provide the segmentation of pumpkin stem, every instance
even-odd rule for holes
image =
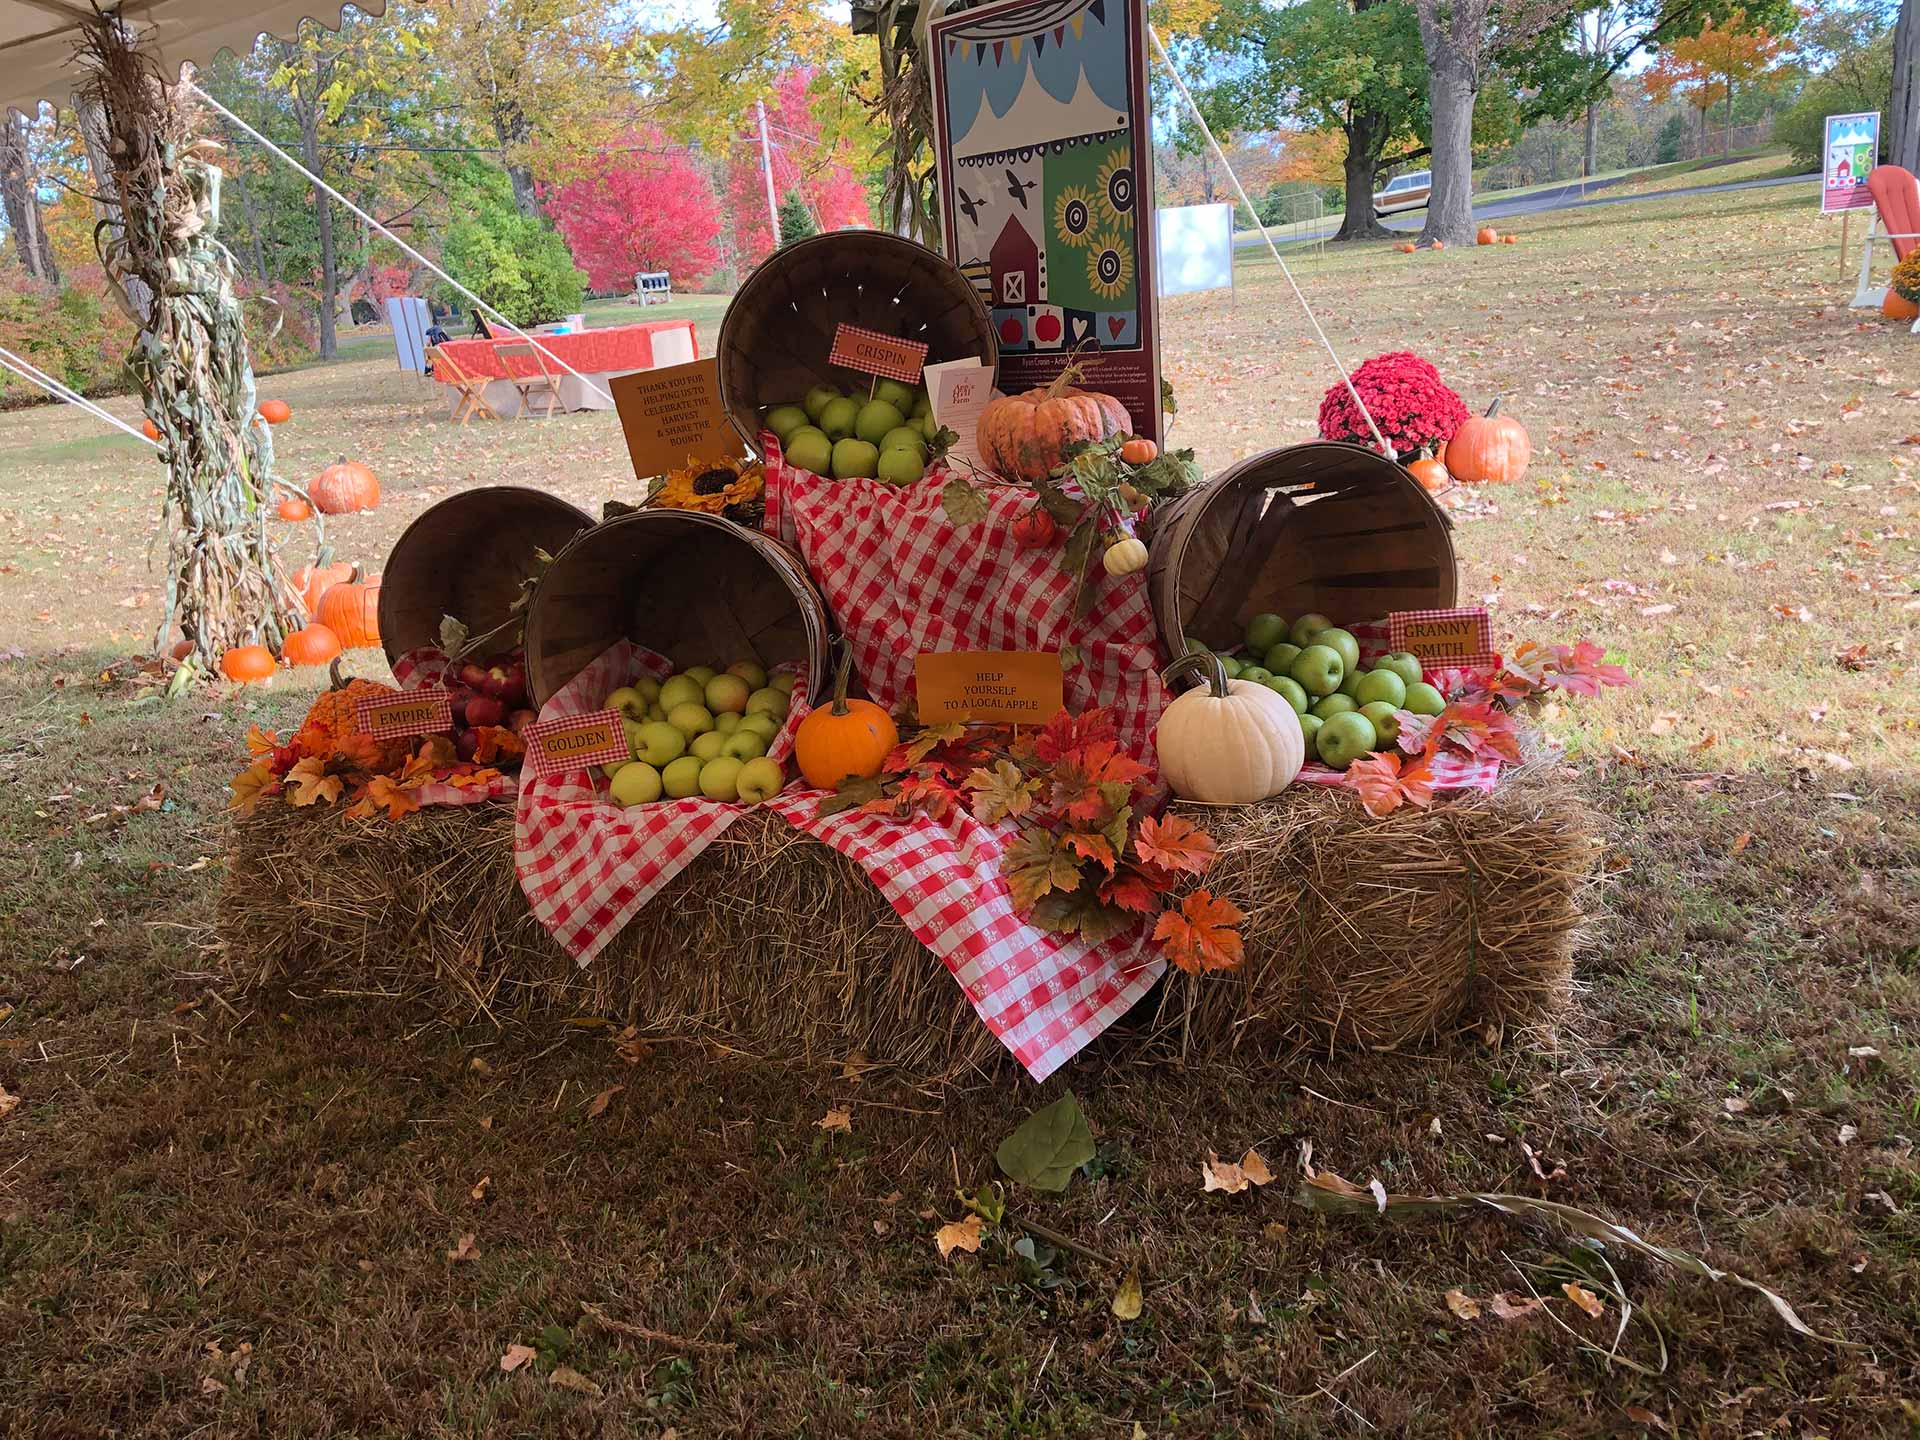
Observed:
[[[1049,385],[1046,392],[1048,399],[1058,398],[1076,382],[1085,377],[1089,365],[1083,354],[1093,342],[1084,340],[1069,353],[1068,362]]]
[[[831,713],[836,716],[848,716],[847,694],[851,673],[851,645],[842,637],[839,646],[839,655],[835,672]]]
[[[1501,402],[1500,397],[1495,397],[1487,409],[1484,413],[1486,418],[1493,418],[1498,412]]]
[[[1226,673],[1218,655],[1210,651],[1190,652],[1174,662],[1162,672],[1163,682],[1170,684],[1177,678],[1192,672],[1199,674],[1208,684],[1213,698],[1222,699],[1229,695]]]
[[[330,689],[337,691],[345,689],[349,682],[343,675],[341,670],[342,656],[335,656],[329,665]]]

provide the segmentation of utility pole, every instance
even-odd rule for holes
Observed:
[[[756,100],[756,104],[766,190],[774,249],[778,250],[782,241],[771,156],[768,126],[763,101]]]

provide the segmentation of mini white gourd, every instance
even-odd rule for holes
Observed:
[[[1295,711],[1283,696],[1257,682],[1228,679],[1218,657],[1209,652],[1187,655],[1164,672],[1167,682],[1192,671],[1203,674],[1207,683],[1175,697],[1162,715],[1155,734],[1160,771],[1175,795],[1183,799],[1228,804],[1253,804],[1279,794],[1297,775],[1305,759],[1305,740]]]

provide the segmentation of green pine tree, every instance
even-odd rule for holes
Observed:
[[[782,247],[819,233],[812,216],[800,194],[790,189],[779,205],[777,215]]]

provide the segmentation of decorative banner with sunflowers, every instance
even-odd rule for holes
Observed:
[[[990,311],[1000,348],[1000,389],[1010,393],[1051,382],[1076,350],[1090,363],[1089,383],[1124,402],[1139,434],[1159,440],[1162,422],[1153,265],[1151,144],[1144,0],[1007,0],[935,19],[931,26],[936,141],[947,254],[972,281]]]

